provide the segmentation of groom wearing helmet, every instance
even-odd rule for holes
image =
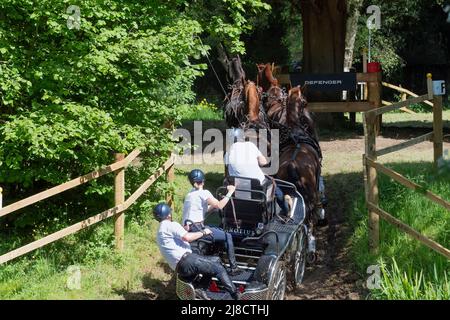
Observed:
[[[204,189],[205,177],[204,173],[198,169],[194,169],[189,173],[188,178],[193,187],[186,196],[184,202],[182,223],[187,231],[200,231],[206,228],[213,232],[205,237],[211,239],[215,242],[219,242],[224,243],[227,250],[228,257],[230,262],[230,272],[235,274],[239,272],[235,256],[233,240],[231,234],[225,232],[224,230],[217,227],[207,226],[205,228],[204,222],[206,213],[213,209],[224,209],[235,189],[235,187],[231,185],[227,187],[229,193],[220,201],[214,197],[210,191]]]
[[[205,276],[218,278],[226,291],[228,291],[233,299],[239,299],[239,294],[235,286],[221,263],[211,257],[197,255],[192,251],[189,243],[211,233],[211,230],[206,228],[201,231],[193,232],[186,231],[179,223],[172,221],[172,209],[165,203],[160,203],[153,210],[154,216],[160,223],[157,235],[157,243],[160,251],[172,270],[176,271],[181,276],[187,278],[202,274]],[[195,292],[202,298],[208,298],[200,291]]]

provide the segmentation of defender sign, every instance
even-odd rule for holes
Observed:
[[[441,80],[437,80],[439,81],[433,81],[433,94],[438,96],[445,95],[446,93],[446,85],[445,81]]]
[[[295,86],[299,85],[302,86],[306,85],[309,90],[326,91],[335,91],[335,92],[347,90],[352,91],[356,90],[357,83],[356,78],[356,73],[352,73],[346,72],[347,73],[327,74],[304,74],[298,73],[290,75],[292,85]]]

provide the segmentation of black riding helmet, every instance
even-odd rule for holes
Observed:
[[[195,182],[200,183],[205,181],[205,175],[202,171],[198,169],[194,169],[189,173],[188,178],[191,184],[194,185]]]
[[[154,207],[153,212],[155,219],[159,221],[165,220],[171,213],[172,211],[170,207],[167,203],[160,203]]]

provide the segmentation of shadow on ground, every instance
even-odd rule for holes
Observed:
[[[135,291],[129,288],[123,288],[114,290],[115,293],[122,296],[126,300],[174,300],[178,299],[176,295],[176,279],[174,275],[167,281],[162,281],[153,277],[151,273],[146,273],[142,278],[142,289]],[[173,274],[173,272],[166,263],[158,263],[158,267],[161,267],[165,273]]]
[[[318,260],[314,265],[308,267],[303,284],[296,292],[292,292],[288,295],[288,299],[358,299],[364,299],[366,295],[363,287],[364,275],[358,274],[350,256],[350,238],[354,231],[348,221],[357,200],[364,195],[362,172],[356,173],[343,173],[326,176],[326,190],[329,204],[326,210],[329,222],[327,226],[316,229]]]

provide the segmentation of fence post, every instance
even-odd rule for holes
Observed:
[[[368,82],[368,101],[374,103],[375,108],[380,108],[382,105],[381,92],[382,88],[381,77],[381,72],[378,72],[376,81],[372,82]],[[376,117],[374,125],[375,125],[375,135],[377,136],[380,134],[381,128],[382,119],[382,115],[380,115]]]
[[[365,146],[365,153],[368,158],[374,161],[377,161],[376,150],[376,127],[377,117],[371,114],[364,113]],[[365,168],[366,181],[365,185],[366,189],[366,197],[368,201],[377,206],[378,206],[379,197],[377,173],[376,169],[368,165],[364,160]],[[379,245],[379,215],[373,210],[369,209],[369,219],[368,223],[369,233],[369,248],[372,253],[377,253]]]
[[[2,200],[3,197],[3,193],[2,195],[3,190],[0,186],[0,209],[2,209],[2,202],[3,198]]]
[[[433,99],[433,133],[434,133],[433,137],[434,159],[434,168],[437,169],[438,167],[438,161],[443,155],[443,122],[442,118],[443,116],[442,112],[443,106],[443,101],[442,96],[435,96],[433,90],[433,84],[432,75],[427,73],[427,79],[428,95],[430,99]]]
[[[114,190],[115,206],[125,203],[125,167],[116,171],[115,176]],[[124,247],[124,232],[125,218],[125,214],[126,213],[122,212],[115,216],[115,228],[114,230],[116,242],[116,248],[118,251],[122,251]],[[126,156],[122,153],[115,153],[115,161],[117,162],[123,160]]]
[[[175,180],[175,167],[173,163],[167,171],[166,178],[168,183],[173,183]],[[168,193],[166,197],[166,201],[172,209],[173,210],[175,210],[174,203],[174,199],[172,193]]]

